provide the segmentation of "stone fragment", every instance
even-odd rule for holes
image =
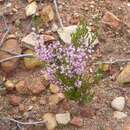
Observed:
[[[21,98],[21,97],[13,95],[10,95],[9,98],[9,103],[14,106],[16,106],[20,105],[22,99]]]
[[[108,11],[107,11],[103,17],[102,22],[103,23],[110,26],[114,29],[119,29],[121,26],[121,22],[119,18],[118,18],[112,13]]]
[[[36,33],[32,32],[31,33],[22,38],[21,42],[22,40],[22,45],[27,48],[34,50],[35,45],[36,47],[37,39],[36,39],[37,37]],[[56,39],[51,35],[45,34],[41,34],[40,37],[44,39],[44,40],[43,44],[44,42],[47,43],[51,43],[52,41],[56,41]]]
[[[46,88],[40,80],[34,79],[32,83],[29,85],[28,84],[28,88],[32,94],[37,95],[43,92]]]
[[[46,126],[47,130],[54,130],[56,128],[57,124],[55,116],[51,113],[47,113],[43,116],[43,120],[46,122]]]
[[[70,114],[71,113],[68,112],[64,113],[56,114],[56,120],[58,123],[59,124],[65,125],[69,123],[71,119]]]
[[[54,12],[51,5],[46,5],[48,6],[44,6],[41,12],[41,17],[44,23],[46,24],[54,19]]]
[[[95,110],[90,106],[86,106],[82,108],[81,107],[80,114],[82,117],[86,117],[90,118],[94,116],[95,114]]]
[[[8,39],[6,40],[1,48],[3,50],[8,50],[10,52],[20,54],[22,50],[21,49],[16,39],[14,38],[10,38],[12,39]],[[20,59],[16,58],[12,58],[14,59],[4,62],[1,63],[1,68],[7,73],[9,73],[16,69],[16,68],[18,64],[18,60]],[[8,58],[12,56],[12,55],[4,51],[0,51],[0,60]]]
[[[33,1],[36,1],[34,0],[27,0],[29,4],[30,3]]]
[[[34,1],[32,2],[26,6],[25,11],[27,16],[30,16],[36,13],[37,7],[37,3]]]
[[[54,84],[50,84],[50,87],[49,88],[51,93],[58,93],[59,91],[59,87],[58,86]]]
[[[78,127],[82,127],[83,125],[83,119],[80,117],[73,117],[73,118],[70,123],[75,126]]]
[[[27,85],[25,81],[23,80],[19,81],[16,85],[15,84],[16,90],[19,94],[28,94],[29,93]]]
[[[4,85],[5,85],[6,89],[9,91],[13,90],[15,87],[14,83],[10,80],[7,80]]]
[[[120,73],[117,78],[117,82],[120,84],[122,84],[129,83],[130,81],[130,63],[128,63]]]
[[[124,109],[125,105],[125,98],[123,97],[116,97],[111,103],[112,108],[118,111],[122,111]]]
[[[20,113],[24,112],[25,108],[23,104],[20,104],[19,107],[19,112],[22,112]]]
[[[127,117],[127,116],[128,115],[123,112],[115,111],[113,114],[114,118],[116,118],[118,120],[123,119]]]
[[[52,106],[57,104],[65,98],[64,94],[62,93],[58,93],[56,94],[50,95],[49,98],[49,105]]]
[[[36,33],[32,32],[31,33],[22,38],[22,40],[21,41],[23,46],[30,49],[34,49],[34,48],[36,44]]]
[[[34,57],[26,57],[22,60],[24,60],[24,64],[26,68],[26,69],[31,70],[36,69],[34,68],[39,67],[43,64],[42,63],[38,58]],[[33,54],[35,57],[35,52],[31,50],[30,51],[29,49],[25,51],[24,54]]]

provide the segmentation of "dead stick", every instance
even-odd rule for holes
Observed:
[[[56,0],[53,0],[54,5],[57,16],[61,27],[63,29],[64,26],[63,25],[62,20],[59,13],[57,4]]]
[[[9,32],[9,29],[7,29],[7,30],[2,38],[0,42],[0,47],[1,47],[3,43],[5,38]]]
[[[2,46],[4,41],[10,30],[8,26],[5,18],[4,15],[2,15],[4,22],[5,25],[7,30],[6,31],[4,35],[0,41],[0,48]]]
[[[10,118],[3,118],[3,120],[8,120],[22,125],[30,125],[43,124],[47,122],[43,121],[33,122],[23,122]]]
[[[100,64],[112,64],[124,62],[130,62],[130,59],[115,59],[117,60],[104,61],[100,61],[96,63],[93,63],[97,65]]]
[[[5,62],[11,60],[15,58],[19,58],[28,57],[34,57],[34,55],[32,54],[21,54],[13,56],[0,60],[0,63]]]

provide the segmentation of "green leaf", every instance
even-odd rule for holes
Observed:
[[[75,83],[76,79],[77,78],[69,78],[69,77],[65,75],[60,73],[60,71],[57,71],[56,74],[57,79],[59,79],[62,83],[64,85],[69,87],[73,87]]]
[[[71,100],[78,101],[80,100],[81,95],[80,90],[79,92],[76,88],[72,88],[66,91],[65,92],[65,96]]]

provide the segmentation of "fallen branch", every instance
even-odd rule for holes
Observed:
[[[62,21],[62,20],[59,13],[58,9],[57,2],[56,0],[53,0],[54,5],[57,16],[61,27],[62,29],[64,27]]]
[[[34,57],[34,55],[32,54],[21,54],[13,56],[0,60],[0,63],[5,62],[11,60],[15,58],[19,58],[28,57]]]
[[[0,48],[2,46],[4,41],[10,30],[8,26],[5,18],[4,15],[2,15],[6,29],[6,31],[4,35],[0,41]]]
[[[124,62],[130,62],[130,59],[114,59],[116,60],[104,61],[100,61],[93,64],[99,65],[97,64],[112,64]]]
[[[34,125],[47,123],[44,121],[32,122],[23,122],[10,118],[4,118],[1,120],[8,120],[22,125]]]

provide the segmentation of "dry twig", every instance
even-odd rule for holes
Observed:
[[[0,60],[0,63],[5,62],[11,60],[15,58],[19,58],[28,57],[34,57],[34,55],[32,54],[21,54],[13,56]]]
[[[59,13],[58,9],[57,2],[56,0],[53,0],[54,5],[57,16],[61,27],[62,29],[64,27],[62,21],[62,20]]]
[[[47,123],[45,121],[41,121],[33,122],[23,122],[10,118],[2,118],[2,120],[8,120],[22,125],[34,125]]]
[[[100,61],[95,63],[96,65],[101,64],[112,64],[125,62],[130,62],[130,59],[114,59],[116,60],[104,61]]]
[[[10,30],[8,26],[5,18],[3,14],[2,17],[3,18],[6,30],[5,34],[4,35],[0,41],[0,48],[2,46],[5,38],[8,34]]]

